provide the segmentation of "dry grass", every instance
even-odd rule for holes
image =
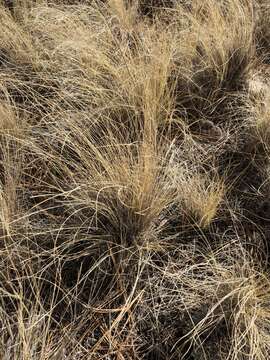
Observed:
[[[100,1],[15,0],[0,2],[0,334],[0,359],[44,360],[76,359],[158,360],[173,359],[267,360],[270,352],[269,261],[268,253],[270,197],[269,169],[270,131],[269,43],[270,9],[266,1],[252,0],[161,1],[121,0]]]

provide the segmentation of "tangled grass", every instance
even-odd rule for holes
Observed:
[[[16,0],[0,2],[0,314],[0,358],[30,360],[86,359],[149,360],[268,360],[270,353],[270,261],[268,251],[270,231],[270,6],[266,0],[150,0],[91,0],[77,1]]]

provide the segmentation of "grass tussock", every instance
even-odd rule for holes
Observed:
[[[270,183],[269,178],[270,130],[269,44],[270,8],[266,2],[257,0],[155,1],[125,0],[93,1],[15,1],[0,1],[0,358],[30,360],[120,359],[245,360],[267,360],[269,356],[270,287],[268,246],[269,236]]]

